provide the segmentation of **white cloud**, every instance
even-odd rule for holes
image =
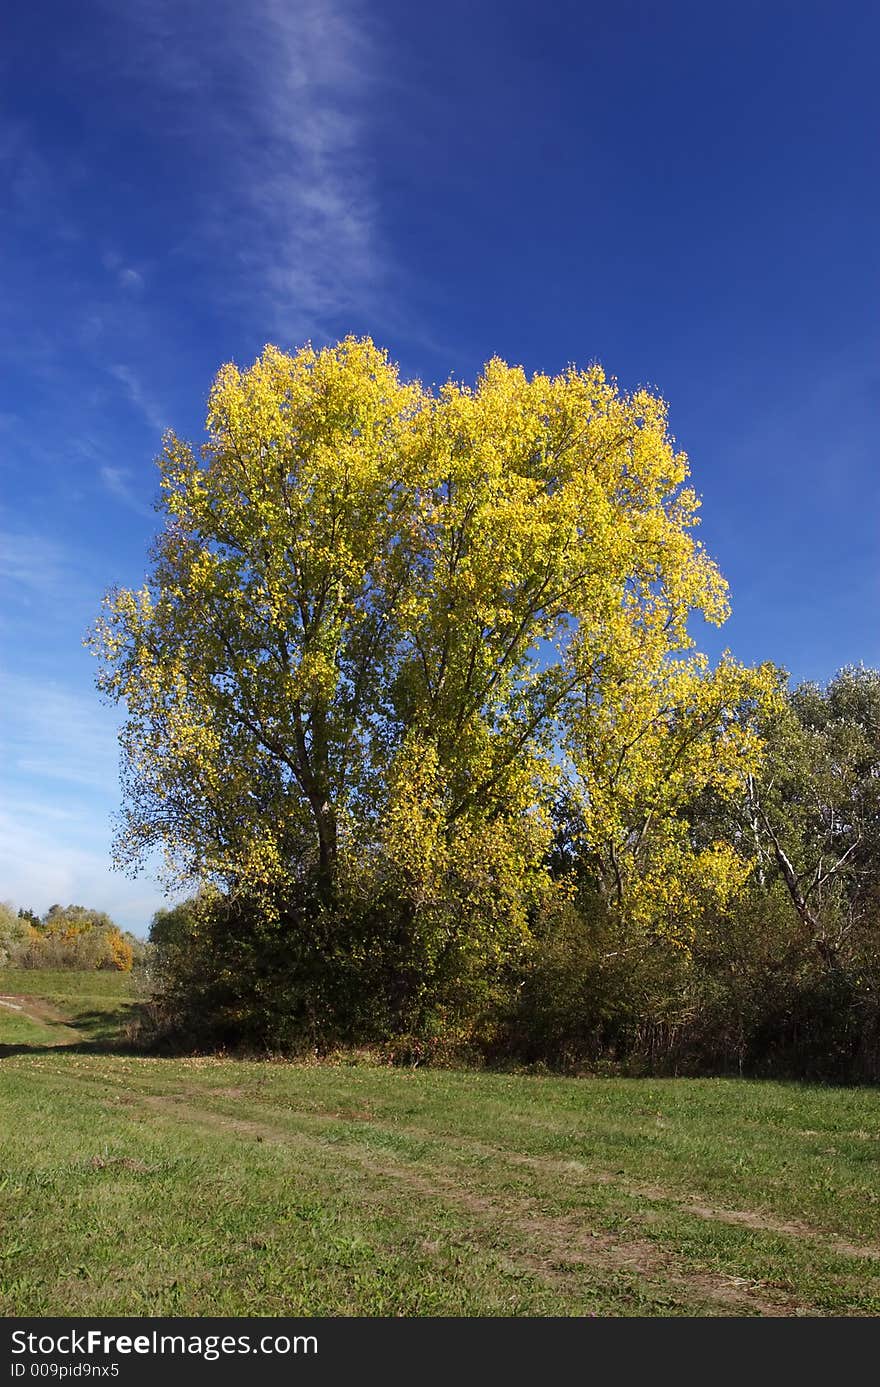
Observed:
[[[47,540],[32,534],[5,530],[0,532],[0,579],[28,588],[45,590],[57,583],[61,572],[62,554],[58,546]]]
[[[19,671],[50,666],[55,671],[73,648],[78,654],[82,629],[93,619],[106,585],[106,569],[99,553],[33,531],[10,526],[0,528],[0,628],[4,644],[9,641],[6,665]],[[1,703],[0,739],[14,708]],[[0,672],[0,700],[3,696],[4,679]]]
[[[30,805],[26,811],[14,800],[0,807],[0,898],[42,914],[54,903],[77,903],[107,911],[120,925],[144,936],[152,914],[167,901],[160,887],[150,879],[131,880],[111,870],[108,853],[80,844],[52,814],[51,808]]]
[[[0,580],[21,590],[24,594],[31,593],[47,598],[63,595],[69,610],[72,598],[79,602],[84,597],[85,575],[75,556],[65,545],[34,532],[25,530],[0,529]]]
[[[144,286],[144,277],[142,273],[133,267],[125,264],[121,256],[114,250],[106,250],[101,257],[101,262],[104,267],[115,279],[121,289],[131,292],[140,292]]]
[[[4,709],[1,748],[6,770],[50,781],[59,780],[112,793],[117,783],[116,716],[99,701],[97,694],[86,696],[42,677],[0,673],[0,704]]]
[[[144,279],[142,274],[132,267],[124,266],[118,271],[117,278],[120,287],[127,291],[138,292],[144,288]]]
[[[80,903],[106,910],[121,924],[143,934],[153,912],[163,903],[163,892],[152,874],[144,871],[135,882],[111,869],[112,818],[119,806],[116,717],[98,698],[36,676],[2,674],[0,678],[0,704],[4,709],[0,762],[0,897],[43,912],[55,901]]]
[[[101,466],[100,471],[100,477],[106,489],[118,500],[138,514],[152,517],[153,512],[143,501],[133,484],[131,471],[126,468],[110,466]]]
[[[290,340],[308,336],[332,316],[362,305],[382,275],[376,243],[375,211],[365,155],[367,140],[366,101],[376,62],[351,0],[253,0],[249,5],[217,0],[208,22],[201,0],[139,0],[120,11],[126,25],[137,30],[138,67],[125,75],[139,86],[155,120],[164,123],[200,165],[208,160],[218,169],[196,237],[188,236],[185,253],[198,255],[201,269],[207,264],[235,300],[248,301],[272,331],[280,329]]]
[[[151,397],[138,376],[131,368],[123,364],[115,364],[109,367],[110,374],[122,385],[130,402],[152,429],[161,432],[169,425],[167,416]]]

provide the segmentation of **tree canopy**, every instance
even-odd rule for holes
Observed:
[[[0,964],[24,968],[112,969],[130,971],[136,959],[141,962],[144,952],[142,943],[129,933],[123,933],[107,913],[75,904],[65,906],[55,903],[41,918],[32,909],[20,908],[16,913],[11,905],[0,901]]]
[[[669,435],[665,403],[643,389],[624,395],[597,365],[549,377],[491,360],[473,388],[452,380],[436,391],[408,381],[371,341],[348,338],[333,347],[288,354],[269,346],[250,369],[223,366],[210,393],[206,442],[199,448],[168,433],[160,460],[163,525],[144,587],[111,592],[90,641],[100,661],[99,687],[127,711],[122,733],[124,804],[116,858],[131,867],[159,846],[172,874],[253,902],[264,921],[281,921],[295,899],[327,923],[343,899],[393,899],[402,910],[396,929],[415,939],[429,963],[450,953],[499,962],[524,947],[546,894],[566,889],[550,869],[555,804],[566,798],[578,827],[577,855],[592,861],[613,907],[686,944],[689,904],[705,885],[722,897],[748,870],[752,845],[693,844],[684,807],[708,785],[744,785],[760,754],[760,737],[750,711],[774,697],[776,672],[745,669],[728,656],[714,672],[694,651],[688,623],[695,614],[721,624],[728,612],[726,584],[694,534],[699,512],[685,457]]]

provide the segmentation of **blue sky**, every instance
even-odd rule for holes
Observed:
[[[795,678],[825,679],[846,662],[880,663],[880,471],[878,467],[880,172],[879,7],[868,3],[564,3],[352,3],[348,0],[86,0],[75,6],[6,7],[0,60],[0,897],[44,911],[55,899],[99,906],[141,934],[163,896],[154,879],[127,880],[109,870],[110,819],[118,800],[113,712],[99,705],[82,637],[108,585],[140,582],[154,525],[155,456],[164,426],[198,437],[210,380],[223,360],[249,363],[268,340],[289,348],[367,331],[413,376],[472,378],[489,355],[550,371],[599,359],[625,389],[648,383],[670,400],[672,427],[704,499],[702,538],[730,581],[734,616],[706,648],[784,664]]]

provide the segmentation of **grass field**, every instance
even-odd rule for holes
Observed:
[[[207,1058],[176,1060],[113,1053],[112,1038],[130,1003],[126,978],[103,974],[6,973],[1,974],[0,1063],[0,1310],[3,1314],[64,1315],[874,1315],[880,1313],[880,1101],[877,1091],[727,1080],[584,1079],[382,1068],[364,1064],[302,1065]]]
[[[133,975],[110,971],[79,972],[68,970],[0,970],[0,1046],[18,1043],[42,1044],[112,1042],[117,1039],[130,1015],[139,987]]]

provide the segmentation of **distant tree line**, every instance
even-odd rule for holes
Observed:
[[[131,933],[123,932],[106,913],[81,906],[53,904],[42,917],[26,907],[17,909],[8,902],[0,902],[0,966],[15,968],[64,968],[84,970],[105,969],[127,972],[145,960],[145,944]]]
[[[744,667],[727,653],[714,668],[693,648],[693,618],[721,624],[728,612],[726,583],[694,536],[699,503],[667,428],[665,404],[644,390],[623,396],[597,366],[548,378],[491,361],[475,386],[407,384],[372,342],[349,339],[323,351],[266,352],[247,372],[224,366],[210,396],[207,443],[199,450],[169,433],[160,463],[164,521],[144,588],[111,592],[92,636],[102,693],[122,706],[123,811],[115,856],[128,869],[160,849],[174,884],[197,884],[190,901],[155,918],[157,1033],[186,1046],[239,1045],[281,1051],[367,1043],[412,1060],[443,1056],[534,1062],[878,1076],[878,923],[880,675],[858,667],[792,692],[776,666]]]

